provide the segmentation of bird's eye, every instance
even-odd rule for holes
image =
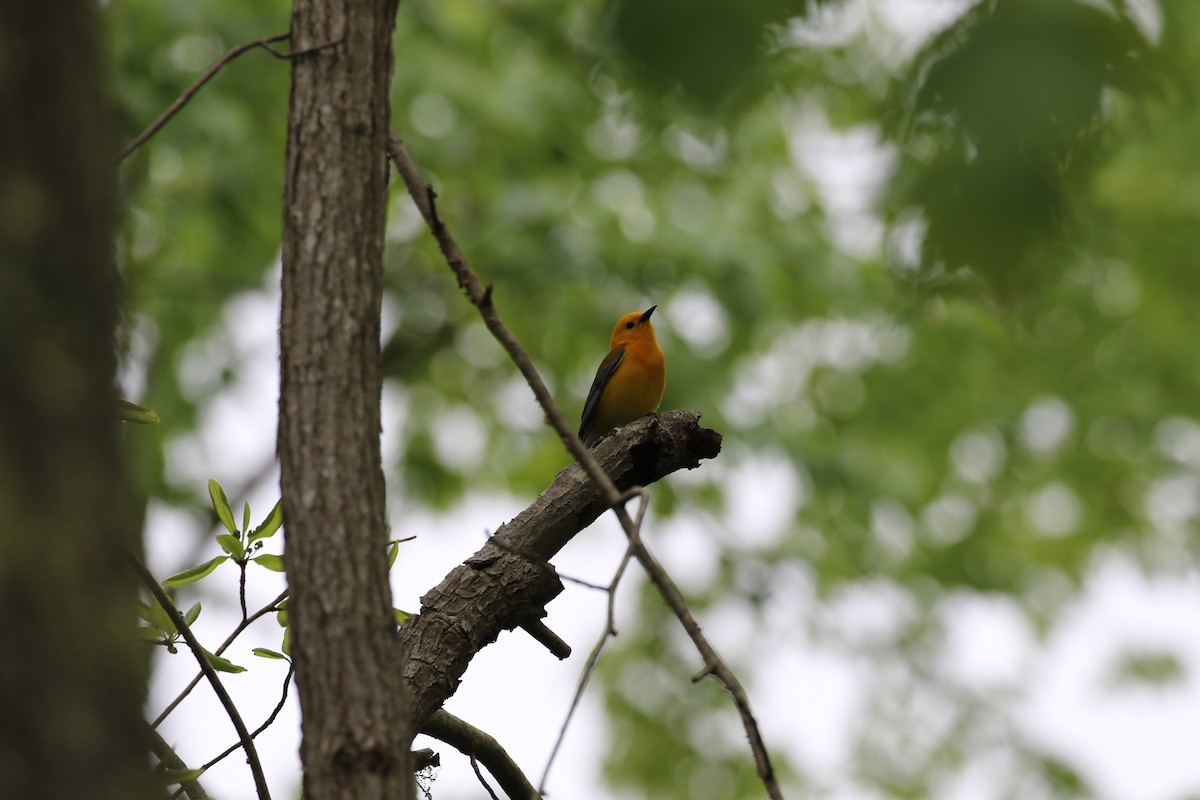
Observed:
[[[634,328],[636,323],[635,323],[631,321],[627,323],[625,327],[628,329],[632,329]]]

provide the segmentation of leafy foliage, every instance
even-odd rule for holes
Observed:
[[[1190,97],[1200,66],[1200,9],[1190,0],[1163,1],[1161,31],[1124,2],[985,0],[916,34],[883,12],[867,20],[848,2],[711,4],[708,15],[672,3],[510,4],[416,0],[400,7],[393,121],[439,194],[439,208],[565,407],[577,410],[616,317],[657,301],[670,372],[664,407],[697,407],[728,442],[720,462],[654,491],[663,531],[699,533],[712,579],[691,594],[704,612],[736,607],[753,633],[739,654],[748,675],[777,648],[824,643],[853,659],[881,658],[888,672],[861,700],[878,724],[855,732],[849,779],[889,796],[921,796],[971,763],[973,742],[996,735],[1019,767],[1006,790],[1089,795],[1090,778],[1064,759],[1042,753],[985,697],[956,695],[937,663],[946,607],[962,597],[1003,597],[1040,635],[1052,630],[1102,556],[1118,551],[1155,574],[1195,560],[1197,509],[1189,494],[1200,482],[1196,317],[1200,115]],[[126,167],[128,224],[123,245],[131,318],[153,321],[145,400],[161,414],[164,441],[185,431],[237,367],[216,334],[217,382],[189,386],[180,364],[232,294],[260,285],[277,249],[286,66],[262,60],[230,68]],[[459,294],[401,188],[395,189],[388,229],[385,366],[396,407],[396,471],[407,502],[445,508],[473,490],[502,489],[530,497],[566,460],[530,396]],[[721,726],[723,697],[685,684],[696,667],[670,643],[671,622],[647,591],[602,670],[612,731],[608,778],[642,796],[758,796],[739,744],[704,735]],[[224,0],[215,7],[123,0],[108,9],[130,136],[224,48],[285,27],[285,8]],[[859,592],[880,590],[899,620],[883,641],[861,642],[821,620]],[[280,524],[273,511],[256,531],[236,524],[224,494],[213,497],[225,554],[168,580],[178,586],[252,553]],[[146,489],[177,504],[200,504],[192,487],[171,484],[157,450],[143,453]],[[1169,683],[1178,660],[1158,652],[1113,672]],[[954,708],[945,727],[925,726],[920,742],[903,738],[936,702]],[[783,763],[793,785],[811,786],[803,762]]]

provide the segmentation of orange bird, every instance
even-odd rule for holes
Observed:
[[[665,387],[665,358],[656,338],[650,318],[657,306],[652,306],[644,312],[632,312],[624,315],[615,326],[610,343],[610,351],[600,365],[584,406],[579,434],[585,445],[590,447],[611,430],[654,411],[659,407]]]

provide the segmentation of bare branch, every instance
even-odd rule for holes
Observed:
[[[496,739],[443,709],[438,709],[421,728],[421,732],[448,744],[471,758],[473,765],[476,759],[482,762],[496,779],[510,800],[540,800],[540,795],[513,760]],[[479,780],[486,785],[481,775]]]
[[[238,624],[234,630],[221,645],[214,651],[215,655],[221,655],[247,627],[265,614],[278,610],[278,605],[289,595],[286,589],[268,604]],[[204,675],[204,672],[199,672],[180,693],[160,714],[151,724],[151,728],[157,728],[176,707],[188,696]]]
[[[572,651],[571,647],[555,633],[540,619],[534,619],[520,623],[520,627],[536,641],[544,646],[552,655],[561,660],[568,658]],[[494,544],[507,552],[526,557],[530,563],[545,570],[549,576],[555,580],[574,580],[564,576],[559,575],[553,567],[537,558],[513,549],[499,540],[494,540]]]
[[[241,744],[246,753],[260,800],[270,800],[269,790],[251,737],[236,707],[183,616],[157,581],[137,556],[129,551],[128,556],[133,567],[147,588],[169,616],[196,659],[238,733]]]
[[[289,662],[289,669],[284,681],[279,701],[265,721],[249,735],[252,740],[273,724],[286,703],[290,684],[295,672],[295,666]],[[220,754],[203,765],[203,769],[207,770],[225,758],[241,746],[240,743],[235,743]]]
[[[479,781],[491,799],[492,800],[500,800],[493,791],[480,771],[476,758],[472,755],[470,758],[471,765]]]
[[[781,800],[782,796],[766,749],[743,687],[703,633],[674,582],[636,534],[635,525],[623,505],[625,498],[580,440],[551,395],[529,357],[500,318],[493,304],[491,287],[483,287],[436,210],[434,189],[422,181],[418,169],[397,134],[389,135],[388,152],[398,168],[412,198],[425,219],[458,283],[478,310],[488,329],[500,343],[526,379],[545,414],[568,450],[599,489],[608,506],[612,508],[628,538],[634,555],[684,628],[703,659],[706,673],[717,678],[734,700],[754,756],[757,772],[771,798]]]
[[[573,649],[541,620],[533,620],[522,623],[520,627],[534,639],[548,649],[550,653],[560,660],[568,659]]]
[[[152,137],[169,121],[224,67],[239,56],[253,49],[261,48],[277,59],[286,60],[310,53],[332,45],[328,44],[289,53],[284,53],[274,48],[270,44],[288,39],[291,33],[285,33],[265,37],[238,45],[231,49],[190,86],[157,118],[140,134],[136,138],[123,148],[116,159],[116,163],[120,164]]]
[[[492,289],[482,285],[437,212],[435,203],[436,195],[432,187],[422,181],[418,170],[397,134],[393,131],[389,134],[388,152],[399,171],[415,204],[430,228],[444,257],[456,276],[459,285],[479,311],[488,329],[499,342],[522,373],[569,452],[584,465],[590,475],[588,454],[528,356],[496,312],[492,299]],[[595,462],[589,464],[598,471]]]
[[[413,694],[414,718],[419,727],[454,692],[472,657],[505,630],[511,630],[527,620],[542,618],[546,604],[562,591],[562,585],[547,562],[580,531],[610,508],[575,463],[563,469],[551,485],[526,509],[499,528],[477,553],[449,573],[444,580],[421,598],[421,611],[404,622],[398,631],[405,653],[404,676]],[[649,484],[679,469],[696,467],[701,459],[714,457],[719,451],[720,435],[699,425],[699,412],[680,410],[642,417],[596,445],[592,453],[615,483],[625,489]]]
[[[550,770],[565,738],[566,732],[580,702],[601,655],[609,639],[616,636],[615,619],[615,600],[616,590],[633,555],[632,543],[627,549],[610,583],[605,590],[608,594],[606,625],[585,663],[572,701],[545,766],[539,785],[539,791],[545,793]],[[642,499],[635,521],[635,538],[640,536],[641,526],[650,501],[648,490],[639,487],[629,491],[639,494]]]

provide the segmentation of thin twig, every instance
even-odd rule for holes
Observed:
[[[117,164],[121,163],[153,136],[171,119],[222,69],[229,63],[241,55],[253,49],[260,48],[265,50],[277,59],[288,60],[332,45],[332,43],[321,45],[290,53],[285,53],[273,48],[270,44],[290,38],[290,33],[283,33],[258,39],[235,46],[231,49],[190,86],[157,118],[137,137],[123,148],[116,159]]]
[[[270,800],[270,794],[254,744],[236,706],[221,682],[200,644],[182,615],[142,561],[131,552],[127,552],[128,556],[134,569],[148,589],[165,611],[193,654],[238,733],[254,778],[259,800]]]
[[[484,788],[491,799],[492,800],[500,800],[493,791],[480,770],[476,759],[473,755],[469,757],[471,765],[480,783]]]
[[[608,587],[597,584],[589,581],[564,574],[558,575],[564,582],[568,582],[589,589],[602,592],[608,591]]]
[[[606,590],[608,594],[606,624],[583,667],[575,693],[543,771],[538,790],[545,794],[549,773],[565,737],[569,725],[581,701],[584,692],[592,676],[607,642],[617,634],[615,626],[615,602],[616,590],[634,553],[631,543],[625,553]],[[639,487],[630,491],[639,494],[642,498],[635,521],[634,537],[640,537],[640,530],[649,501],[649,493],[646,489]]]
[[[289,662],[289,669],[283,685],[280,699],[267,719],[256,729],[250,734],[250,738],[254,739],[274,722],[286,703],[290,684],[294,676],[295,668],[294,663]],[[232,745],[216,757],[204,764],[202,768],[207,770],[225,758],[241,746],[240,742]]]
[[[388,152],[405,182],[410,195],[434,236],[443,255],[468,298],[480,313],[486,326],[512,359],[529,385],[551,424],[570,453],[578,460],[612,505],[620,503],[620,493],[595,462],[554,399],[531,360],[496,312],[492,299],[492,287],[482,285],[437,212],[435,190],[423,181],[417,167],[397,134],[390,131]]]
[[[476,306],[486,326],[508,354],[525,378],[549,421],[570,453],[575,457],[616,515],[629,541],[633,553],[664,600],[679,620],[704,661],[704,674],[714,676],[731,696],[738,711],[750,745],[760,779],[772,800],[782,800],[782,795],[767,751],[744,689],[703,633],[674,582],[637,535],[634,523],[623,505],[625,498],[591,456],[558,406],[531,360],[496,312],[493,302],[491,286],[483,287],[436,210],[436,191],[422,180],[418,169],[398,135],[393,131],[389,135],[388,152],[399,171],[411,197],[428,225],[444,257],[470,301]]]
[[[241,622],[214,653],[220,656],[247,627],[265,614],[278,610],[278,605],[286,599],[289,591],[285,589],[271,602]],[[157,728],[166,718],[190,693],[203,677],[205,673],[199,672],[180,693],[160,714],[151,724],[151,728]]]
[[[246,561],[240,561],[238,565],[240,569],[239,588],[239,595],[240,607],[242,615],[242,622],[245,623],[247,619],[246,590]]]

